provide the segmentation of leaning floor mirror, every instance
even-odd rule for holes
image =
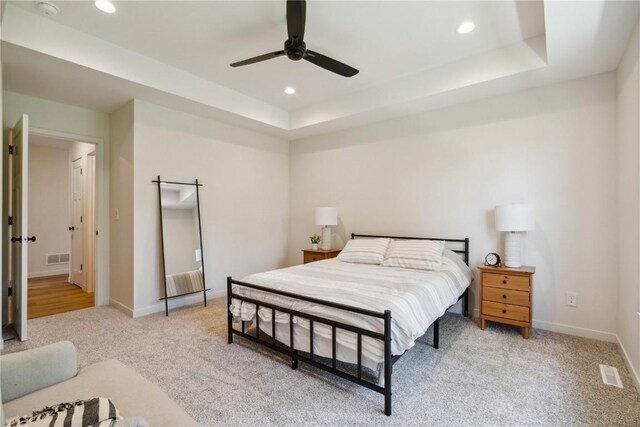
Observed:
[[[164,285],[164,297],[159,299],[165,301],[165,312],[168,317],[169,311],[169,299],[202,292],[205,307],[207,303],[206,294],[207,289],[205,282],[201,219],[200,214],[200,184],[196,178],[194,183],[163,181],[159,175],[153,182],[157,184],[159,199],[160,221],[160,231],[162,247],[162,273]]]

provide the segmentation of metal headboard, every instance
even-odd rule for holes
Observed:
[[[463,249],[456,249],[448,248],[454,252],[462,255],[465,263],[469,266],[469,238],[459,239],[452,239],[429,237],[410,237],[388,236],[373,235],[359,234],[351,233],[351,239],[360,238],[387,238],[397,240],[425,240],[444,241],[448,243],[462,244]]]

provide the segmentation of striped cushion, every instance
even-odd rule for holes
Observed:
[[[39,427],[82,427],[86,426],[99,427],[113,427],[117,421],[122,419],[118,411],[109,399],[100,397],[86,400],[80,400],[68,403],[63,403],[46,407],[42,410],[33,412],[32,414],[14,418],[7,420],[5,426],[12,427],[28,426]]]
[[[384,259],[387,249],[391,240],[387,238],[376,238],[374,239],[353,239],[347,242],[344,248],[337,257],[341,261],[353,263],[370,264],[380,265]]]
[[[445,241],[417,240],[399,240],[390,242],[388,250],[382,265],[386,267],[393,267],[426,270],[439,271],[441,267]]]

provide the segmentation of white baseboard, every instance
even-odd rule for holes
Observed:
[[[533,319],[533,327],[535,328],[582,337],[608,342],[615,343],[617,342],[617,337],[615,333],[601,331],[585,328],[573,326],[557,323],[538,320]]]
[[[28,278],[36,278],[52,276],[67,275],[69,274],[69,270],[68,268],[66,269],[56,270],[52,270],[36,272],[29,272],[28,274]]]
[[[601,331],[564,324],[533,319],[533,328],[541,329],[549,331],[561,333],[576,336],[614,343],[617,343],[617,335],[614,333]],[[473,318],[479,318],[479,309],[473,309]]]
[[[628,354],[618,335],[616,335],[616,339],[618,347],[627,368],[632,378],[635,387],[640,393],[640,377],[632,364]]]
[[[201,303],[203,299],[202,294],[198,293],[197,294],[187,295],[183,297],[173,298],[169,300],[169,309],[172,309],[195,304]],[[165,309],[165,305],[164,301],[161,301],[152,305],[138,309],[133,310],[132,317],[136,318],[164,311]],[[219,291],[211,291],[207,292],[207,300],[218,298],[226,295],[226,290],[221,290]]]
[[[109,299],[109,305],[110,305],[121,311],[131,317],[133,317],[133,309],[118,301],[113,299]]]

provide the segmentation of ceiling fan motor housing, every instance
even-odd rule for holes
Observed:
[[[287,23],[287,33],[288,37],[284,44],[284,49],[257,56],[229,64],[233,67],[240,67],[277,58],[286,55],[290,60],[297,61],[303,59],[319,67],[345,77],[351,77],[358,74],[358,70],[341,62],[311,50],[307,50],[304,42],[304,38],[306,17],[306,4],[305,0],[287,0],[287,7],[286,11]]]
[[[304,42],[295,40],[285,40],[284,50],[287,55],[289,59],[296,61],[303,59],[306,53],[306,45]]]

